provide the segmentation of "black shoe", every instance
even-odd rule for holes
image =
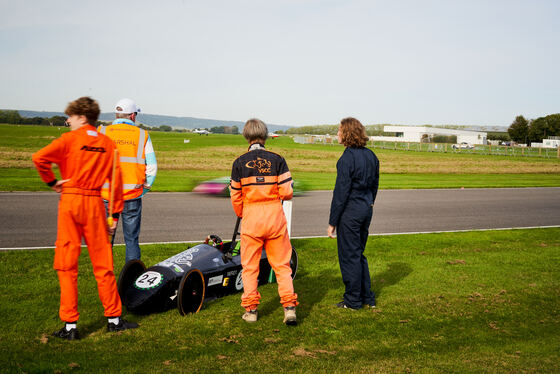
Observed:
[[[355,308],[352,308],[346,305],[347,304],[343,301],[342,301],[338,303],[337,302],[336,307],[346,309],[350,309],[355,310]]]
[[[52,333],[52,336],[68,340],[80,340],[79,333],[77,329],[78,328],[73,328],[68,331],[65,326],[59,330]]]
[[[107,329],[107,331],[111,332],[115,332],[122,331],[129,329],[133,329],[139,327],[139,325],[138,324],[133,322],[129,322],[121,318],[119,318],[119,323],[117,324],[113,324],[115,323],[108,322]]]

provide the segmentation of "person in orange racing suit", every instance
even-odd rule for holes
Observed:
[[[53,336],[69,340],[79,339],[77,324],[79,314],[77,309],[78,299],[77,279],[78,273],[78,261],[81,250],[81,237],[85,238],[98,287],[98,293],[108,319],[108,331],[119,331],[139,327],[136,323],[128,322],[121,318],[122,307],[113,271],[113,260],[112,249],[108,239],[108,233],[115,229],[116,222],[108,229],[103,201],[100,196],[101,187],[107,178],[112,180],[115,144],[107,137],[98,133],[94,126],[100,113],[98,102],[88,97],[82,97],[68,104],[65,112],[69,117],[66,123],[72,130],[65,134],[34,154],[32,159],[43,181],[61,195],[59,202],[57,236],[54,261],[54,267],[57,271],[61,290],[59,316],[67,324],[61,329],[54,332]],[[114,210],[116,218],[123,208],[122,185],[119,161],[117,157],[115,177],[110,183],[114,183]],[[51,169],[52,163],[56,163],[60,169],[62,180],[57,180]]]
[[[238,217],[243,217],[241,235],[241,255],[243,291],[241,306],[246,309],[242,317],[246,322],[256,322],[258,315],[257,310],[261,296],[257,289],[258,285],[259,264],[264,245],[268,260],[277,278],[280,301],[284,308],[284,323],[288,325],[297,325],[295,309],[298,303],[291,276],[290,260],[292,253],[292,249],[287,230],[287,223],[282,207],[282,200],[290,200],[293,194],[291,174],[283,157],[265,149],[264,145],[268,135],[267,125],[257,119],[249,119],[245,125],[242,133],[249,143],[249,151],[238,158],[233,162],[230,190],[233,208]]]

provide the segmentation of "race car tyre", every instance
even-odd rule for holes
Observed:
[[[291,274],[292,279],[294,279],[296,275],[298,267],[298,255],[296,250],[292,246],[292,255],[290,261],[290,266],[292,270],[292,276]]]
[[[183,277],[178,289],[177,306],[179,313],[183,316],[190,313],[197,313],[201,308],[204,300],[206,287],[203,274],[199,269],[192,269]]]
[[[130,260],[125,264],[120,273],[117,284],[118,292],[124,304],[125,292],[147,268],[141,260]]]

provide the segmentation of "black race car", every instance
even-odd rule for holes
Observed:
[[[198,312],[201,308],[204,301],[241,291],[243,287],[241,275],[242,270],[239,244],[236,240],[240,221],[238,218],[232,241],[224,244],[218,236],[211,235],[206,239],[205,243],[194,246],[146,269],[144,263],[139,260],[128,261],[123,268],[118,278],[118,290],[122,301],[128,311],[137,314],[147,314],[164,311],[176,307],[181,315]],[[274,282],[275,278],[263,248],[260,264],[259,285]],[[292,270],[292,279],[296,275],[298,264],[297,252],[292,247],[292,255],[290,263]]]

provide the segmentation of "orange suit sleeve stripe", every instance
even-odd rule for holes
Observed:
[[[250,177],[241,178],[241,185],[245,186],[248,185],[252,185],[275,184],[279,181],[277,176],[252,176]],[[257,182],[257,178],[264,178],[264,180],[258,181]]]
[[[285,183],[291,180],[292,180],[291,174],[289,171],[284,173],[279,176],[278,177],[278,183],[280,184]]]

